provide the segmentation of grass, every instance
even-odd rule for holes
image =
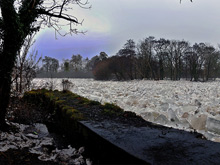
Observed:
[[[58,113],[61,114],[67,118],[71,119],[80,120],[85,120],[86,118],[84,115],[86,109],[86,114],[91,113],[87,111],[93,109],[90,107],[96,107],[97,110],[100,115],[113,116],[118,116],[123,115],[124,111],[123,109],[122,109],[118,106],[114,104],[106,103],[103,106],[100,102],[87,99],[71,92],[66,90],[66,91],[61,92],[56,90],[54,91],[43,89],[41,90],[35,90],[28,92],[26,92],[24,98],[37,104],[45,106],[45,103],[47,108],[47,109],[54,110],[54,114]],[[84,111],[81,110],[83,109]]]

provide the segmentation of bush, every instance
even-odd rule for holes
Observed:
[[[93,74],[95,79],[98,80],[110,80],[111,78],[111,72],[109,68],[109,60],[106,60],[99,62],[95,67],[93,70]]]
[[[72,82],[67,79],[62,79],[63,92],[64,91],[69,91],[73,84]]]

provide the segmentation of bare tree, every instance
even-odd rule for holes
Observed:
[[[6,109],[8,105],[9,101],[11,86],[11,75],[15,64],[17,53],[21,48],[24,42],[26,37],[34,32],[37,32],[43,25],[54,28],[56,33],[61,33],[62,23],[61,25],[60,20],[65,20],[67,25],[69,26],[69,31],[63,34],[62,35],[79,33],[78,32],[74,25],[82,24],[82,21],[79,21],[76,16],[73,15],[67,12],[72,10],[74,6],[79,6],[83,8],[90,8],[87,0],[62,0],[64,1],[56,0],[0,0],[0,44],[1,42],[0,49],[0,101],[0,130],[7,130],[7,126],[5,120]]]
[[[42,57],[38,58],[37,55],[38,55],[37,51],[31,50],[33,51],[29,52],[30,47],[33,45],[34,41],[33,42],[34,35],[27,37],[22,48],[18,53],[14,69],[12,74],[13,94],[21,95],[24,91],[26,91],[30,89],[32,79],[36,76],[36,74],[38,67],[38,63],[40,62],[41,58]]]
[[[156,74],[153,69],[152,66],[155,56],[154,46],[156,42],[155,43],[155,38],[152,36],[150,36],[141,41],[140,42],[137,47],[138,53],[137,52],[139,61],[138,65],[139,67],[138,71],[142,76],[140,77],[145,78],[155,78]]]
[[[205,49],[203,49],[205,45],[204,43],[200,43],[200,44],[195,43],[192,47],[190,47],[188,51],[186,53],[187,58],[186,59],[188,60],[189,70],[191,78],[191,82],[192,80],[197,81],[198,81],[200,76],[201,76],[203,66],[205,61],[205,57],[203,51]]]
[[[136,67],[135,63],[136,55],[136,45],[133,39],[129,39],[124,45],[124,47],[118,51],[117,56],[118,56],[122,57],[117,59],[122,61],[120,63],[125,65],[125,67],[121,67],[125,69],[124,71],[121,72],[125,72],[126,69],[127,74],[130,79],[132,79],[136,78]]]
[[[162,80],[164,79],[165,73],[166,58],[168,51],[167,53],[167,49],[168,47],[170,42],[168,42],[170,41],[162,38],[158,40],[155,43],[154,48],[156,52],[157,59],[159,63],[159,79]]]

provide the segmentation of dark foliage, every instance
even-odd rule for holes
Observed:
[[[98,62],[93,69],[93,72],[95,79],[100,80],[123,80],[144,79],[148,79],[161,80],[166,79],[175,80],[179,80],[182,78],[188,79],[192,81],[206,81],[220,77],[219,69],[220,71],[220,51],[216,48],[211,45],[203,43],[195,44],[191,46],[188,42],[184,41],[172,40],[161,39],[157,40],[151,36],[141,41],[136,45],[133,40],[128,40],[122,49],[116,55],[105,59]]]

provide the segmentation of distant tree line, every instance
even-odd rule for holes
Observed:
[[[74,55],[74,53],[70,59],[63,59],[61,63],[58,59],[46,56],[42,59],[42,65],[37,72],[37,77],[40,78],[44,78],[48,77],[53,78],[93,78],[92,70],[95,68],[96,64],[103,60],[108,58],[108,56],[105,52],[101,52],[100,54],[95,56],[90,59],[88,58],[83,58],[80,54]]]
[[[210,79],[214,79],[220,76],[220,50],[209,44],[203,43],[196,43],[192,45],[188,42],[183,40],[170,40],[162,38],[158,40],[151,36],[140,41],[136,44],[132,39],[127,40],[122,49],[120,49],[116,55],[110,57],[106,56],[102,59],[98,60],[93,68],[93,72],[95,79],[100,80],[108,80],[112,79],[119,80],[147,79],[161,80],[165,79],[175,80],[179,80],[182,78],[188,79],[192,81],[206,81]]]

